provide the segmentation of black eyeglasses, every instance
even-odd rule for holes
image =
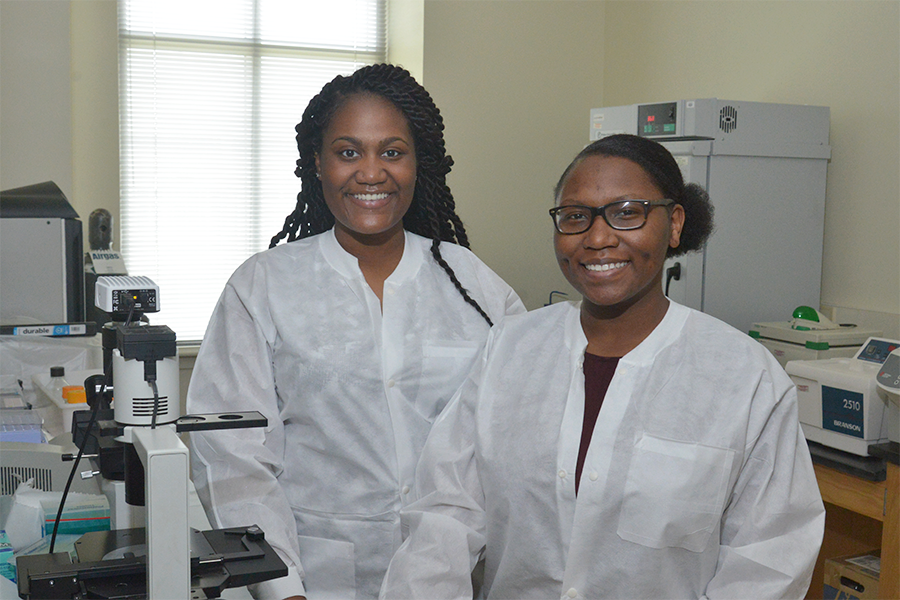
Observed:
[[[614,202],[598,207],[590,207],[577,205],[556,207],[548,211],[558,232],[567,235],[580,234],[589,230],[597,216],[602,216],[605,222],[612,228],[616,230],[631,230],[643,227],[652,208],[658,206],[670,206],[676,203],[672,200],[665,199],[660,201],[636,200],[626,200]]]

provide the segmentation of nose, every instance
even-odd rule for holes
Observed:
[[[600,249],[617,245],[619,240],[617,231],[608,225],[601,215],[596,215],[589,229],[583,233],[582,243],[585,248]]]
[[[356,175],[356,179],[358,183],[368,185],[374,185],[383,182],[386,178],[386,172],[383,166],[380,162],[377,157],[368,157],[358,163],[358,169]]]

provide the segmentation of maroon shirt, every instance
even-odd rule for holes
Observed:
[[[614,374],[619,358],[603,357],[585,353],[583,364],[583,369],[585,380],[585,398],[584,419],[576,469],[575,485],[577,494],[584,462],[591,440],[594,427],[606,393]]]

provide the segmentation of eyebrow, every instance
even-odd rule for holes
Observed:
[[[378,146],[385,146],[396,142],[400,142],[410,147],[411,142],[401,137],[395,136],[378,141]],[[351,136],[340,136],[330,142],[331,145],[343,141],[356,145],[363,145],[362,140]]]

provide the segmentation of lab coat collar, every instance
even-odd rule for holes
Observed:
[[[635,348],[621,358],[620,362],[628,363],[634,365],[644,365],[652,363],[659,352],[665,347],[673,343],[681,332],[690,313],[690,309],[686,307],[669,300],[669,306],[663,319],[651,333]],[[570,304],[575,308],[568,315],[566,325],[566,339],[570,341],[570,350],[574,355],[583,356],[587,345],[587,340],[580,322],[581,302]]]
[[[620,361],[635,365],[646,365],[652,363],[662,349],[674,343],[681,332],[690,313],[690,309],[669,300],[669,306],[663,319],[651,333],[635,348],[623,357]]]
[[[320,236],[320,249],[326,261],[345,278],[351,279],[363,277],[356,258],[345,250],[336,239],[334,227]],[[400,262],[387,280],[394,283],[402,283],[416,275],[424,261],[424,244],[430,242],[421,237],[404,230],[404,250]]]
[[[572,356],[575,360],[572,364],[579,364],[585,353],[588,341],[584,333],[580,318],[582,301],[564,303],[571,308],[566,316],[565,325],[566,334],[565,338]]]

